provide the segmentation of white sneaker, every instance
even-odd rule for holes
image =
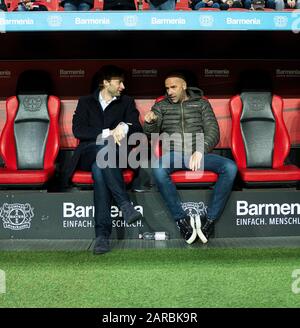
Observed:
[[[193,217],[190,217],[190,224],[193,230],[192,234],[188,240],[185,241],[189,244],[191,244],[196,240],[197,236],[197,231],[195,226],[195,222]]]
[[[208,240],[207,239],[203,233],[201,229],[201,219],[199,215],[196,215],[195,219],[196,231],[200,240],[205,244]]]

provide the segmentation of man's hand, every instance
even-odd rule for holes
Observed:
[[[190,170],[195,171],[199,169],[200,167],[202,157],[202,153],[195,151],[191,156],[190,158],[189,165]]]
[[[154,112],[150,111],[151,112],[148,112],[145,116],[144,120],[148,123],[152,123],[157,120],[158,117],[157,116]]]
[[[120,146],[121,145],[121,141],[125,136],[126,134],[124,130],[124,127],[120,122],[117,127],[114,129],[110,131],[110,135],[112,135],[114,139],[115,143],[116,143]]]

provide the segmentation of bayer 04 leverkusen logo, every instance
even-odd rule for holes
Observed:
[[[194,217],[198,216],[202,217],[206,215],[207,211],[207,206],[205,206],[204,202],[185,202],[181,204],[183,209],[190,217]]]
[[[29,203],[24,204],[16,203],[11,204],[5,203],[4,203],[2,207],[0,209],[0,218],[1,218],[3,222],[3,226],[5,229],[18,230],[29,229],[31,225],[31,220],[34,215],[33,213],[33,209]]]

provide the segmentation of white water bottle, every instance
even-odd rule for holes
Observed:
[[[168,240],[169,238],[170,237],[168,232],[144,232],[143,234],[139,234],[139,239],[150,240]]]

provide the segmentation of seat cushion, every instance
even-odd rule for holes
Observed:
[[[72,182],[75,184],[84,185],[89,185],[93,184],[92,172],[86,171],[76,170],[72,178]],[[132,171],[133,170],[127,169],[123,171],[123,176],[125,184],[128,184],[132,182],[134,176],[134,172]]]
[[[211,171],[191,171],[187,170],[185,171],[178,171],[171,174],[171,178],[174,183],[205,183],[216,182],[218,178],[217,174]]]
[[[38,184],[43,184],[47,182],[54,174],[55,169],[51,168],[43,170],[16,170],[4,168],[0,168],[0,185],[20,185],[25,184],[23,185]]]
[[[300,170],[297,166],[293,165],[286,165],[275,169],[250,169],[252,168],[239,169],[239,172],[242,179],[247,182],[268,182],[283,181],[281,182],[288,181],[300,181]]]

